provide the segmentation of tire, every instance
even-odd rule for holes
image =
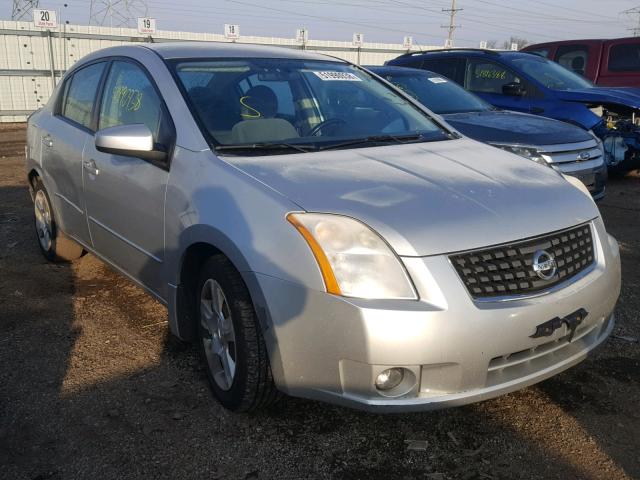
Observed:
[[[83,253],[83,247],[67,236],[60,230],[58,229],[53,208],[48,194],[44,186],[38,177],[34,182],[33,188],[34,194],[35,228],[39,246],[42,253],[47,260],[54,262],[67,262],[75,260],[81,257]]]
[[[260,410],[276,402],[281,396],[274,383],[267,352],[253,304],[247,288],[240,275],[227,258],[222,255],[216,255],[209,258],[201,268],[196,294],[196,327],[198,347],[205,365],[210,386],[216,399],[227,409],[238,412]]]

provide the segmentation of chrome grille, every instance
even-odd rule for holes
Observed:
[[[557,164],[564,163],[583,162],[597,159],[602,157],[602,151],[595,140],[583,142],[555,145],[546,145],[538,148],[547,162]]]
[[[590,224],[586,224],[574,228],[512,243],[451,255],[450,260],[472,297],[479,299],[504,296],[528,295],[545,290],[569,279],[592,265],[595,257]],[[534,253],[543,249],[554,257],[557,267],[556,275],[547,280],[540,278],[533,268]]]

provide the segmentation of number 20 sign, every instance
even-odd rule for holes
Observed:
[[[33,19],[35,27],[52,28],[57,28],[57,19],[56,12],[54,11],[39,9],[33,9]]]

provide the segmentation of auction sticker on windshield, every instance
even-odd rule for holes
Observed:
[[[428,78],[429,81],[436,84],[445,83],[447,82],[447,80],[441,77],[432,77]]]
[[[313,73],[323,81],[362,81],[361,79],[352,73],[348,72],[326,71],[314,71]]]

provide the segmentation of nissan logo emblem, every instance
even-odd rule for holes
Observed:
[[[577,159],[580,161],[585,161],[590,159],[591,157],[590,153],[588,152],[582,152],[578,154]]]
[[[539,250],[534,253],[532,265],[533,269],[537,276],[543,280],[549,280],[553,279],[557,272],[557,264],[554,257],[551,254],[544,250]]]

